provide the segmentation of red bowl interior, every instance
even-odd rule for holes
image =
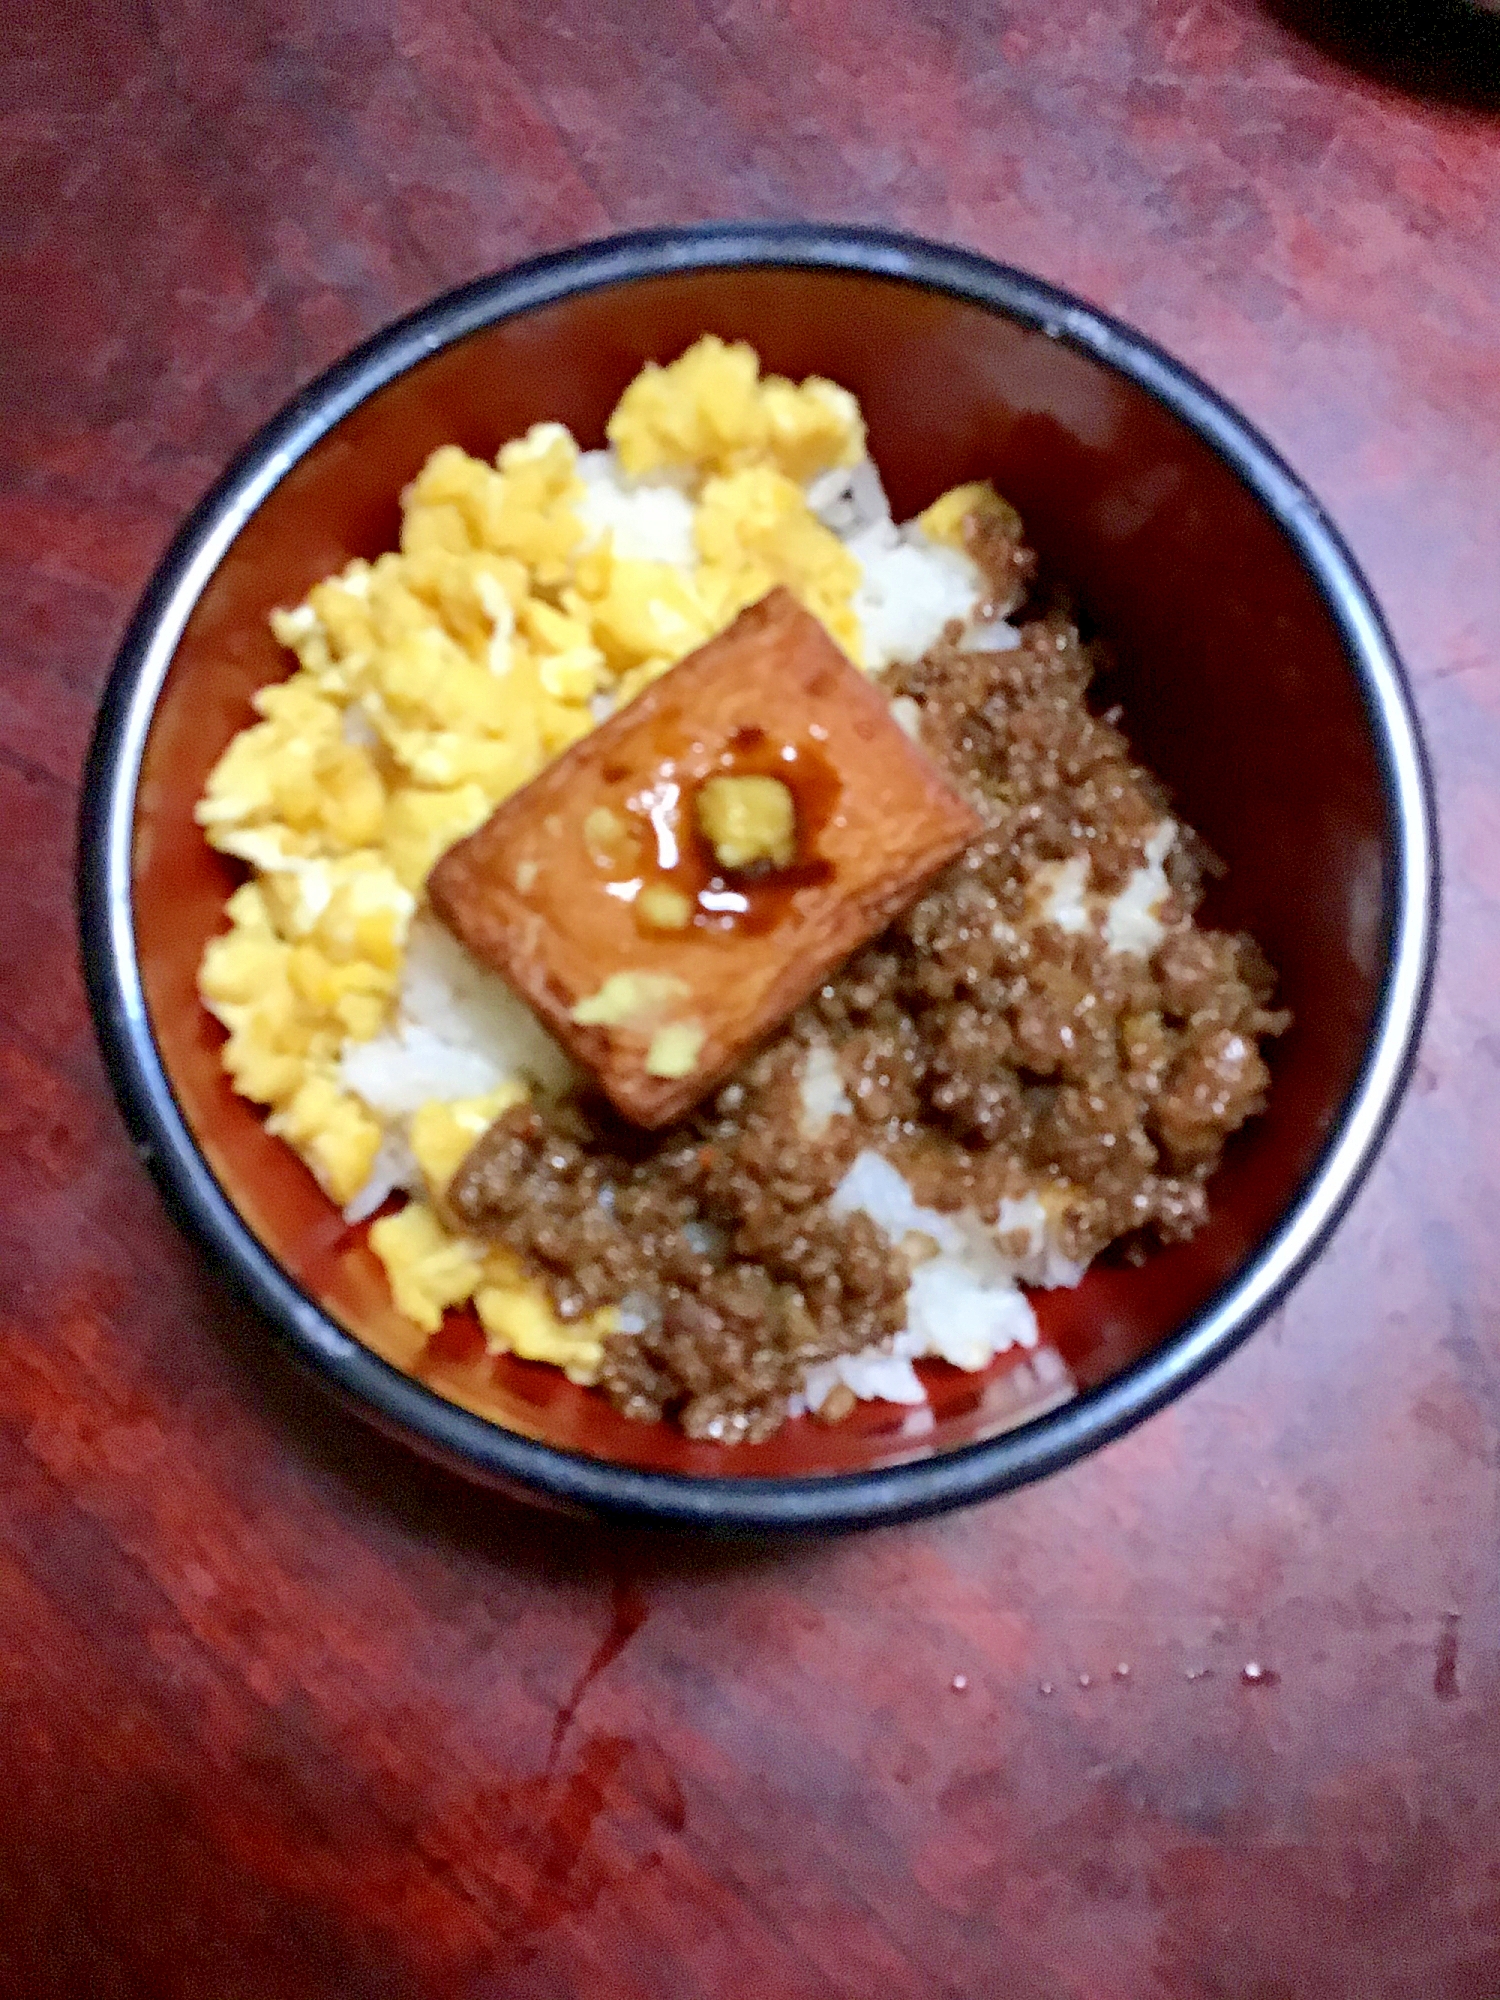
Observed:
[[[400,1364],[411,1357],[412,1331],[391,1306],[378,1262],[250,1106],[233,1095],[218,1063],[221,1034],[197,1001],[195,971],[236,875],[202,840],[191,815],[213,761],[250,716],[251,693],[288,670],[266,617],[353,556],[373,557],[397,542],[399,493],[434,446],[451,440],[484,457],[539,418],[561,419],[592,446],[617,396],[646,358],[668,359],[705,331],[750,340],[771,370],[829,375],[858,394],[897,515],[906,517],[954,482],[987,475],[1018,505],[1052,572],[1068,581],[1118,655],[1107,698],[1123,702],[1131,738],[1230,868],[1206,912],[1211,921],[1253,930],[1276,966],[1296,1024],[1274,1051],[1270,1110],[1235,1142],[1212,1188],[1212,1223],[1196,1238],[1133,1269],[1102,1264],[1075,1290],[1037,1298],[1041,1327],[1085,1388],[1103,1381],[1170,1335],[1244,1265],[1308,1176],[1355,1079],[1373,1020],[1384,959],[1382,869],[1389,838],[1385,797],[1360,693],[1332,621],[1284,531],[1211,447],[1142,388],[1074,349],[970,303],[885,278],[811,270],[742,269],[648,278],[564,300],[493,325],[435,354],[374,394],[297,463],[238,534],[204,592],[181,640],[153,720],[138,799],[134,869],[138,948],[151,1022],[176,1097],[212,1169],[251,1229],[296,1281],[369,1348]],[[692,1444],[671,1427],[633,1425],[549,1368],[481,1359],[471,1321],[454,1318],[420,1372],[438,1390],[514,1431],[568,1449],[647,1468],[730,1476],[842,1472],[942,1450],[992,1434],[1036,1408],[1035,1382],[1004,1360],[980,1378],[932,1366],[930,1410],[866,1406],[844,1427],[793,1422],[765,1446],[732,1450]]]

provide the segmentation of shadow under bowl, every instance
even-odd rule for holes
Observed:
[[[1141,336],[1039,281],[959,251],[879,231],[788,225],[716,226],[622,237],[537,260],[455,292],[376,337],[299,396],[249,447],[191,517],[155,575],[119,653],[91,750],[81,827],[80,908],[90,1000],[125,1119],[174,1211],[256,1303],[287,1347],[368,1419],[463,1472],[544,1504],[737,1530],[844,1528],[927,1513],[1037,1478],[1119,1434],[1202,1376],[1263,1318],[1320,1248],[1374,1155],[1406,1078],[1431,976],[1436,894],[1431,790],[1401,670],[1368,589],[1317,502],[1241,416]],[[1066,580],[1117,659],[1109,687],[1134,746],[1229,867],[1205,916],[1255,934],[1276,967],[1296,1025],[1274,1049],[1270,1108],[1233,1143],[1211,1190],[1211,1223],[1190,1243],[1160,1251],[1138,1268],[1101,1262],[1077,1289],[1036,1299],[1045,1342],[1068,1360],[1081,1393],[1047,1410],[1047,1384],[1013,1355],[977,1378],[935,1365],[926,1408],[867,1405],[837,1428],[799,1420],[756,1448],[695,1444],[670,1425],[634,1425],[554,1371],[504,1357],[482,1376],[451,1329],[419,1381],[389,1361],[411,1350],[375,1257],[223,1076],[219,1032],[197,999],[195,970],[236,877],[192,820],[207,775],[262,685],[287,672],[266,617],[348,562],[397,545],[400,492],[436,445],[454,441],[483,458],[543,417],[596,445],[612,404],[646,359],[668,359],[707,331],[752,342],[769,371],[830,376],[858,395],[898,519],[957,482],[989,476],[1020,509],[1050,574]]]

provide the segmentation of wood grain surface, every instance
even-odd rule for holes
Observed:
[[[409,2000],[1011,1996],[1021,2000],[1489,2000],[1500,1992],[1500,1142],[1500,125],[1486,100],[1384,50],[1378,67],[1249,0],[698,0],[240,0],[10,0],[0,21],[0,523],[4,948],[0,955],[0,1992],[33,2000]],[[115,640],[174,524],[249,431],[347,345],[451,283],[587,233],[711,215],[836,217],[904,224],[1025,265],[1132,320],[1203,372],[1273,437],[1329,504],[1375,584],[1410,664],[1437,765],[1446,843],[1446,949],[1422,1066],[1390,1146],[1334,1246],[1276,1319],[1214,1378],[1127,1440],[1041,1487],[933,1524],[816,1546],[733,1550],[559,1525],[466,1489],[326,1408],[175,1232],[122,1135],[92,1042],[76,965],[69,876],[79,761]]]

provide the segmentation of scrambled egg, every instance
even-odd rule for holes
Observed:
[[[918,517],[919,525],[930,541],[962,551],[965,547],[970,524],[995,522],[1014,532],[1019,530],[1020,520],[1014,508],[1000,496],[988,481],[967,483],[951,489],[936,500]]]
[[[710,334],[665,369],[649,362],[625,391],[607,425],[607,434],[627,473],[635,477],[684,471],[699,475],[765,467],[803,484],[835,466],[853,467],[865,454],[865,428],[856,398],[833,382],[811,376],[799,387],[782,377],[761,377],[756,352],[744,342],[728,345]]]
[[[616,557],[612,531],[590,532],[578,444],[560,424],[538,424],[486,464],[453,445],[435,451],[402,497],[400,550],[350,564],[270,622],[298,667],[254,699],[259,720],[235,737],[211,773],[197,815],[210,843],[254,871],[227,903],[228,930],[210,942],[200,967],[200,994],[228,1032],[222,1059],[236,1091],[269,1109],[268,1128],[293,1146],[334,1201],[347,1205],[369,1181],[388,1132],[339,1076],[340,1052],[386,1027],[394,1008],[409,927],[432,863],[545,764],[777,583],[786,584],[859,661],[858,562],[808,506],[806,482],[864,456],[864,424],[853,396],[830,382],[762,377],[754,350],[708,336],[669,366],[648,365],[624,393],[606,428],[624,474],[669,481],[693,502],[694,565]],[[526,1095],[519,1082],[481,1099],[423,1105],[404,1133],[428,1192],[370,1228],[399,1310],[430,1334],[448,1309],[473,1301],[491,1349],[556,1363],[584,1382],[596,1373],[612,1314],[566,1326],[510,1258],[449,1234],[433,1206],[471,1145],[497,1114]],[[953,539],[973,496],[929,511],[933,539]]]

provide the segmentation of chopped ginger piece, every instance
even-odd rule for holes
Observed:
[[[611,974],[596,991],[575,1004],[568,1017],[579,1025],[606,1027],[649,1024],[658,1021],[674,1001],[686,997],[692,990],[687,983],[673,976],[648,972],[622,971]]]
[[[645,1060],[645,1069],[650,1076],[667,1079],[679,1079],[691,1075],[696,1065],[705,1040],[705,1032],[698,1024],[690,1022],[674,1022],[659,1028],[652,1038]]]
[[[790,865],[796,851],[796,817],[794,800],[786,785],[774,777],[725,775],[711,778],[699,789],[695,805],[698,822],[722,867],[733,872],[764,863],[780,868]]]
[[[652,883],[643,888],[636,900],[636,911],[642,922],[655,929],[678,930],[685,928],[692,920],[694,905],[683,892],[667,884]]]

